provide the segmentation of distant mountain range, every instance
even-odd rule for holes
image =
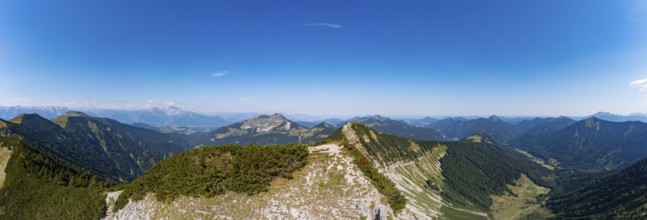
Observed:
[[[569,126],[577,122],[570,118],[561,116],[563,117],[551,118],[539,118],[529,119],[523,120],[513,125],[518,130],[519,136],[527,135],[533,135],[551,133]],[[521,138],[517,137],[515,138]]]
[[[404,119],[403,121],[411,125],[420,127],[424,127],[428,126],[428,125],[436,122],[441,119],[429,117],[424,117],[426,118],[416,119]]]
[[[0,118],[7,120],[13,118],[22,114],[37,114],[43,117],[48,119],[52,119],[72,110],[66,107],[46,106],[40,106],[36,107],[28,106],[0,106]]]
[[[137,123],[143,123],[156,126],[174,126],[197,127],[219,127],[231,123],[231,121],[226,120],[219,116],[209,116],[190,111],[183,110],[174,106],[168,106],[164,107],[154,107],[150,109],[135,109],[131,110],[109,109],[81,109],[90,116],[110,118],[126,124]],[[15,106],[13,107],[0,107],[0,118],[9,119],[17,116],[21,114],[37,114],[43,117],[50,119],[57,117],[72,110],[66,107],[31,107]]]
[[[506,144],[510,141],[528,133],[542,133],[555,131],[565,127],[576,121],[566,117],[550,118],[515,118],[520,120],[512,124],[511,120],[506,121],[497,116],[491,116],[487,118],[477,118],[473,119],[461,118],[447,118],[435,121],[427,119],[431,122],[425,126],[428,128],[432,128],[436,130],[445,137],[449,139],[460,140],[465,138],[472,134],[481,132],[490,136],[497,142],[502,144]]]
[[[156,126],[172,126],[195,127],[211,127],[216,128],[230,123],[232,122],[226,120],[219,116],[209,116],[190,111],[183,110],[174,106],[167,106],[165,107],[153,107],[152,109],[138,110],[119,110],[101,109],[90,111],[89,114],[104,117],[112,118],[124,123],[136,123],[136,122],[148,124]]]
[[[618,122],[633,121],[638,121],[647,122],[647,114],[643,113],[634,113],[627,115],[619,115],[607,112],[600,112],[593,114],[593,115],[582,118],[583,119],[594,117],[600,119],[608,121]]]
[[[420,140],[434,140],[438,141],[443,140],[447,140],[443,135],[439,134],[436,130],[429,128],[419,127],[407,124],[403,121],[395,120],[385,117],[378,115],[372,115],[374,116],[356,117],[351,119],[345,123],[354,121],[379,131],[407,138],[415,139]]]
[[[458,121],[467,121],[480,118],[484,118],[482,117],[471,116],[467,117],[438,117],[440,118],[429,117],[419,118],[421,119],[409,118],[408,118],[402,120],[411,125],[422,127],[428,127],[434,123],[435,123],[441,120],[448,119],[452,119]],[[534,118],[535,117],[507,117],[497,116],[497,118],[507,123],[514,124],[515,124],[521,121]]]
[[[210,115],[182,109],[175,106],[171,106],[153,107],[149,109],[114,109],[84,108],[72,109],[68,107],[54,106],[0,106],[0,118],[7,120],[15,117],[21,114],[37,114],[48,119],[52,119],[61,115],[68,111],[77,110],[82,111],[90,116],[110,118],[127,124],[138,123],[142,123],[159,127],[203,127],[216,128],[247,119],[258,116],[260,113],[219,113]],[[647,122],[647,113],[634,113],[627,115],[619,115],[607,112],[599,112],[589,116],[579,117],[569,117],[578,120],[594,117],[605,120],[618,122],[627,121],[640,121]],[[464,122],[482,118],[481,117],[456,117],[442,118],[426,117],[418,119],[412,118],[401,119],[402,121],[410,125],[421,127],[427,127],[436,128],[442,125],[433,125],[441,121],[450,120]],[[302,118],[313,118],[302,115],[296,115],[302,120],[296,120],[295,122],[307,127],[312,127],[322,122],[337,126],[340,126],[348,122],[362,117],[357,116],[348,120],[344,120],[336,118],[330,118],[322,120],[310,120],[306,121]],[[507,117],[497,116],[498,119],[506,123],[514,125],[524,121],[531,120],[537,117]]]
[[[433,123],[427,126],[434,129],[447,136],[455,138],[462,139],[476,132],[484,132],[493,137],[497,142],[504,143],[515,136],[518,132],[513,125],[503,121],[498,116],[492,116],[488,118],[481,118],[469,120],[458,120],[451,118],[447,118]]]

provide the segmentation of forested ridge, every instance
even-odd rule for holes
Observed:
[[[562,218],[605,219],[643,219],[647,218],[647,159],[638,162],[629,167],[619,171],[610,171],[599,175],[583,183],[580,187],[551,197],[546,205],[553,210]]]
[[[181,140],[170,135],[128,125],[109,119],[91,117],[79,112],[69,112],[50,121],[35,114],[23,114],[11,120],[4,128],[0,128],[2,132],[20,137],[47,150],[68,161],[73,161],[98,176],[120,182],[128,182],[147,171],[158,161],[168,156],[181,151],[186,147]]]
[[[251,146],[229,145],[214,147],[204,147],[182,153],[166,159],[155,165],[148,173],[129,184],[118,187],[124,190],[116,202],[116,209],[123,208],[131,197],[135,201],[143,199],[147,193],[155,193],[156,198],[161,201],[170,202],[179,196],[210,197],[230,191],[252,195],[267,190],[271,181],[279,177],[291,179],[292,173],[306,165],[308,153],[307,147],[302,145]]]
[[[105,193],[113,183],[93,175],[88,171],[72,162],[67,161],[33,144],[17,138],[0,137],[1,148],[11,149],[11,156],[5,169],[6,177],[4,184],[0,191],[0,219],[98,219],[105,214],[106,206],[104,201]]]
[[[447,155],[440,160],[441,165],[446,186],[442,192],[443,198],[455,205],[466,207],[473,207],[486,212],[492,204],[491,195],[500,195],[509,191],[505,184],[512,184],[523,173],[536,183],[542,186],[549,187],[554,187],[554,177],[549,170],[531,161],[513,150],[493,144],[483,143],[461,142],[452,142],[447,144]]]

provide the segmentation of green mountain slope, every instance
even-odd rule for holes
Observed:
[[[380,170],[396,183],[398,189],[404,192],[405,197],[412,202],[407,203],[407,208],[417,213],[419,217],[436,217],[440,216],[453,217],[485,218],[489,213],[493,202],[490,196],[510,193],[509,184],[513,184],[525,174],[535,183],[545,186],[553,186],[553,176],[551,171],[530,160],[525,156],[511,149],[499,146],[490,142],[482,142],[478,143],[465,141],[455,142],[437,142],[412,140],[380,132],[358,123],[349,123],[329,137],[335,139],[346,141],[360,149]],[[481,140],[487,140],[484,136]]]
[[[573,124],[578,122],[570,118],[561,116],[563,117],[549,118],[538,118],[523,120],[513,125],[521,134],[523,136],[542,134],[549,134],[556,131],[560,130]],[[519,138],[524,140],[524,137]]]
[[[57,156],[66,160],[75,162],[99,176],[117,181],[128,181],[150,169],[155,162],[186,148],[185,144],[178,138],[146,129],[126,125],[110,119],[90,117],[80,112],[69,112],[51,121],[34,114],[23,114],[11,120],[1,132],[19,136],[51,152]]]
[[[514,142],[514,146],[528,151],[534,155],[546,160],[554,158],[559,162],[561,167],[584,170],[599,171],[619,168],[630,165],[634,162],[647,157],[647,124],[635,121],[629,122],[611,122],[602,120],[595,118],[590,118],[578,122],[572,125],[547,135],[531,136],[527,136]]]
[[[38,146],[16,138],[0,137],[0,170],[2,170],[0,181],[0,219],[97,219],[104,215],[106,208],[104,201],[106,191],[110,183],[98,177],[91,175],[89,171],[74,163],[63,159]]]
[[[647,159],[638,162],[624,169],[603,174],[584,184],[580,187],[572,191],[551,197],[547,204],[552,209],[557,213],[559,218],[578,219],[643,219],[647,218]]]
[[[442,194],[445,199],[455,205],[468,208],[475,208],[486,212],[494,202],[490,199],[490,195],[499,195],[510,192],[506,185],[511,184],[523,174],[527,175],[534,182],[542,186],[555,186],[552,182],[552,173],[547,169],[531,161],[515,151],[494,144],[484,143],[455,142],[457,143],[448,143],[447,155],[440,160],[446,187]]]

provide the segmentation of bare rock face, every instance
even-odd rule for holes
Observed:
[[[0,189],[3,185],[6,177],[5,169],[11,156],[12,151],[8,148],[4,147],[2,147],[2,143],[0,143]]]
[[[266,133],[274,130],[281,131],[279,130],[290,131],[292,122],[279,113],[276,113],[271,116],[263,115],[256,118],[251,119],[243,121],[243,122],[240,128],[243,129],[255,129],[259,133]]]

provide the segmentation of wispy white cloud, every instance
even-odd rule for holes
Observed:
[[[11,101],[14,102],[29,102],[29,99],[28,98],[16,97],[15,98],[11,98]]]
[[[630,82],[630,86],[635,89],[638,89],[639,91],[647,93],[647,78],[643,78],[645,79],[641,79]]]
[[[210,76],[215,77],[221,77],[226,75],[229,74],[228,71],[219,71],[214,73]]]
[[[311,26],[324,27],[336,29],[339,29],[344,28],[341,25],[332,23],[308,23],[304,25],[307,26]]]

